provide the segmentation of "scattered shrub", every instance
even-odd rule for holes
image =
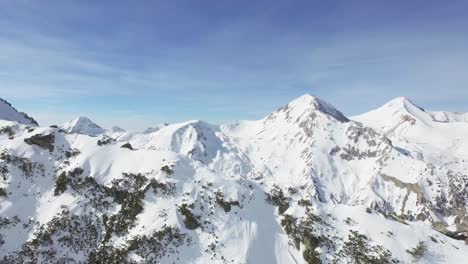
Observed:
[[[193,230],[196,229],[201,226],[200,219],[200,217],[192,213],[190,209],[194,209],[194,204],[192,204],[188,205],[184,203],[178,207],[179,212],[183,215],[183,220],[185,225],[187,229]]]
[[[278,207],[278,214],[281,215],[289,208],[289,203],[290,199],[284,196],[284,194],[282,190],[276,185],[275,185],[273,189],[270,191],[271,192],[266,194],[266,201],[271,204]]]
[[[127,233],[129,229],[135,225],[136,218],[143,210],[143,204],[142,200],[145,197],[147,178],[141,174],[123,173],[124,177],[123,179],[113,180],[111,188],[106,188],[105,190],[107,194],[114,198],[114,202],[121,204],[121,208],[116,214],[112,215],[105,221],[106,231],[106,237],[109,237],[113,233],[120,235]]]
[[[303,252],[303,257],[306,262],[306,263],[311,264],[318,264],[322,263],[320,258],[320,254],[316,251],[314,249],[306,248]]]
[[[57,178],[55,182],[55,185],[54,196],[57,196],[65,192],[67,188],[67,184],[68,182],[65,171],[64,173],[63,171]]]
[[[11,164],[15,166],[23,172],[26,177],[31,177],[35,173],[41,174],[43,177],[45,173],[44,165],[35,162],[33,162],[29,159],[24,157],[20,157],[10,154],[12,153],[8,150],[4,150],[0,155],[0,159],[5,161],[6,163]],[[1,168],[1,172],[5,179],[5,174],[8,173],[8,168],[4,167]]]
[[[149,184],[147,187],[148,189],[151,188],[153,189],[153,193],[158,194],[160,194],[164,196],[174,195],[176,190],[176,186],[175,183],[169,183],[171,182],[166,183],[162,183],[153,178],[154,179],[151,179]]]
[[[5,182],[7,179],[7,175],[9,171],[7,165],[5,164],[1,164],[0,167],[0,174],[2,177]]]
[[[7,192],[5,188],[0,188],[0,197],[6,197],[7,196]]]
[[[299,192],[298,191],[297,189],[292,187],[288,187],[288,191],[290,195],[293,195]]]
[[[92,264],[135,264],[138,262],[134,261],[129,261],[127,258],[128,252],[124,249],[118,248],[111,246],[110,246],[105,245],[100,247],[95,251],[90,254],[88,258],[87,263]]]
[[[224,200],[224,195],[219,191],[215,193],[216,199],[216,203],[222,207],[226,213],[231,211],[232,206],[240,206],[239,202],[237,201],[228,201]]]
[[[142,190],[146,185],[148,181],[148,180],[143,174],[139,173],[122,173],[124,178],[120,179],[114,179],[111,184],[112,184],[112,189],[117,190],[131,192],[136,192]]]
[[[172,175],[173,175],[174,172],[173,171],[168,165],[164,165],[160,170],[164,173],[169,176]]]
[[[91,206],[97,210],[101,210],[108,209],[111,204],[110,188],[104,186],[97,183],[93,177],[67,177],[66,185],[73,190],[72,195],[79,195],[83,197],[83,201],[86,205],[84,206]]]
[[[342,249],[336,254],[334,258],[333,263],[349,263],[347,262],[356,263],[382,264],[397,263],[398,261],[393,259],[390,251],[378,245],[376,246],[370,246],[368,237],[357,232],[358,231],[351,230],[347,240],[344,244]]]
[[[54,196],[57,196],[61,194],[66,191],[67,187],[67,185],[73,185],[73,187],[76,187],[76,183],[77,181],[72,179],[83,174],[84,170],[78,167],[72,170],[67,172],[63,172],[56,178],[55,185]]]
[[[299,250],[301,243],[304,245],[303,257],[306,262],[310,264],[314,263],[321,263],[320,256],[316,250],[320,246],[324,244],[328,246],[331,242],[325,237],[322,235],[317,235],[316,226],[322,223],[322,221],[320,217],[314,214],[309,210],[307,210],[306,217],[302,219],[298,219],[293,216],[285,214],[281,221],[281,225],[283,229],[288,236],[292,244],[295,248]]]
[[[177,249],[181,246],[190,242],[189,238],[177,228],[165,226],[162,230],[154,232],[150,235],[137,236],[127,242],[127,244],[120,247],[115,247],[107,245],[103,245],[89,255],[87,263],[94,264],[118,264],[122,263],[127,264],[136,264],[137,262],[129,259],[129,254],[135,254],[144,259],[144,263],[159,263],[161,258],[168,254],[173,254],[177,253]]]
[[[97,141],[97,145],[100,146],[107,145],[112,143],[116,141],[116,140],[108,136],[104,135],[102,138]]]
[[[7,135],[9,139],[13,139],[13,138],[15,134],[11,126],[7,126],[0,128],[0,134],[5,134]]]
[[[19,223],[21,222],[17,215],[11,218],[7,217],[1,217],[0,215],[0,229],[7,228],[11,228],[9,227],[15,226]]]
[[[70,158],[78,156],[80,153],[81,152],[77,149],[71,149],[67,151],[65,151],[65,154],[66,158]]]
[[[160,258],[167,254],[173,254],[177,253],[177,248],[189,242],[187,235],[183,233],[177,228],[165,226],[162,230],[154,232],[148,236],[144,235],[142,236],[138,236],[128,242],[127,245],[128,245],[127,250],[138,255],[144,259],[148,263],[158,263]]]
[[[84,171],[83,170],[82,168],[78,167],[76,168],[75,168],[72,170],[68,172],[68,176],[71,177],[76,177],[82,175]]]
[[[416,247],[410,250],[406,250],[406,252],[413,256],[414,259],[417,260],[418,260],[424,256],[427,251],[427,245],[424,241],[420,241]]]
[[[353,218],[348,217],[343,221],[348,225],[355,225],[356,223],[357,222],[352,219]]]
[[[312,204],[310,200],[302,199],[301,198],[298,202],[298,205],[305,207],[310,206],[312,206]]]
[[[94,248],[98,247],[101,236],[102,227],[99,220],[93,215],[70,215],[67,210],[63,210],[60,214],[56,216],[46,224],[40,226],[34,234],[32,239],[27,242],[22,246],[20,251],[14,253],[5,258],[2,263],[38,263],[42,262],[51,263],[72,263],[72,259],[66,257],[67,255],[78,254],[89,255]],[[61,254],[57,253],[59,249]]]
[[[136,218],[143,210],[143,205],[142,200],[144,197],[144,192],[129,192],[126,197],[123,201],[121,205],[121,209],[115,214],[109,217],[109,221],[107,221],[106,225],[108,228],[108,232],[114,232],[118,235],[126,234],[130,228],[135,225]]]
[[[297,250],[298,249],[300,248],[301,238],[301,234],[299,234],[297,225],[296,224],[297,219],[295,217],[285,214],[281,221],[281,225],[286,234],[287,234],[292,241]]]

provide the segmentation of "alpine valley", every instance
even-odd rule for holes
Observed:
[[[164,124],[139,132],[128,132],[118,127],[104,129],[86,117],[80,117],[58,126],[42,127],[31,117],[18,111],[5,101],[0,101],[0,224],[0,263],[309,263],[468,263],[468,113],[438,112],[427,111],[404,98],[397,98],[377,109],[354,117],[347,117],[331,105],[311,95],[303,95],[262,119],[254,121],[238,121],[221,125],[214,125],[198,120],[175,124]]]

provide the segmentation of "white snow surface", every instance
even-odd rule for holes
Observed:
[[[460,170],[466,174],[468,158],[468,123],[466,119],[467,114],[444,112],[433,112],[427,111],[417,106],[407,99],[403,98],[397,98],[377,109],[351,118],[384,134],[391,139],[394,145],[410,151],[411,155],[428,163],[447,166],[453,169]]]
[[[139,133],[113,129],[108,132],[83,116],[68,122],[58,129],[40,127],[30,131],[20,122],[0,121],[0,127],[10,126],[15,136],[0,134],[0,152],[31,161],[33,173],[29,175],[3,153],[0,163],[0,186],[7,194],[0,197],[0,219],[19,219],[21,223],[0,228],[0,258],[17,255],[24,244],[35,240],[41,229],[49,226],[65,208],[72,215],[101,217],[116,214],[124,205],[113,202],[106,210],[89,205],[91,193],[80,193],[69,186],[61,193],[55,194],[59,175],[80,167],[83,171],[78,177],[92,179],[98,184],[110,188],[115,181],[127,179],[129,174],[140,174],[151,180],[175,186],[175,194],[169,195],[146,191],[141,201],[143,210],[136,216],[135,221],[124,234],[111,233],[110,238],[104,242],[104,231],[99,231],[99,247],[124,248],[133,239],[170,227],[177,228],[192,240],[159,258],[156,263],[307,263],[303,257],[306,246],[303,242],[296,248],[281,223],[288,215],[301,220],[310,212],[320,217],[324,223],[314,225],[315,234],[330,238],[334,244],[334,251],[323,244],[313,249],[323,263],[331,263],[337,252],[342,249],[352,230],[367,235],[370,245],[380,245],[402,264],[416,261],[407,251],[422,241],[428,246],[419,263],[465,263],[468,258],[468,247],[463,240],[457,240],[438,231],[436,225],[452,231],[464,231],[467,219],[460,219],[459,212],[467,212],[468,156],[468,125],[465,114],[426,111],[404,98],[398,98],[377,109],[349,119],[327,102],[310,95],[303,95],[261,120],[233,122],[217,126],[197,120],[162,126]],[[56,256],[67,256],[71,263],[86,263],[90,258],[84,250],[73,250],[58,240],[53,243]],[[268,193],[276,188],[281,189],[288,200],[288,209],[280,215],[277,207],[265,201]],[[55,140],[53,152],[24,141],[32,136],[53,134]],[[183,204],[193,204],[192,213],[200,217],[201,227],[189,229],[179,208]],[[133,250],[126,258],[139,263],[151,263],[143,253]],[[216,200],[220,193],[225,201],[239,201],[227,212]],[[39,254],[38,262],[51,263],[44,256]],[[341,258],[339,263],[353,263],[352,260]],[[134,150],[120,147],[128,142]],[[107,139],[114,139],[105,144],[97,145]],[[170,168],[174,173],[168,173],[162,168]]]
[[[2,99],[0,99],[0,120],[4,120],[13,121],[17,122],[21,124],[33,126],[37,126],[38,125],[36,121],[30,118],[26,115],[24,113],[20,112],[13,107],[6,101]]]

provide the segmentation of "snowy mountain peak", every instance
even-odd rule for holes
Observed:
[[[165,127],[169,125],[166,123],[162,124],[159,124],[155,126],[149,127],[142,133],[147,134],[148,134],[156,132]]]
[[[434,118],[431,114],[415,104],[410,100],[404,97],[399,97],[390,101],[378,108],[358,116],[353,117],[352,119],[372,126],[374,128],[384,128],[393,130],[394,128],[399,126],[403,123],[413,125],[420,123],[428,125],[434,121]]]
[[[388,102],[381,107],[383,108],[402,109],[403,109],[407,111],[420,111],[424,112],[426,111],[422,108],[418,106],[409,99],[405,97],[398,97]]]
[[[86,117],[81,116],[76,118],[75,118],[60,126],[60,128],[64,130],[69,133],[73,133],[89,135],[93,136],[96,135],[105,133],[105,129],[102,128]]]
[[[332,117],[337,120],[341,122],[345,122],[349,121],[347,117],[345,117],[342,113],[329,103],[324,101],[319,98],[309,94],[305,94],[295,99],[279,110],[280,111],[285,111],[289,114],[287,115],[297,118],[304,116],[310,116],[311,113],[316,113],[317,111],[321,113]]]
[[[109,130],[113,133],[121,133],[126,132],[126,130],[118,126],[114,126]]]
[[[414,104],[411,101],[411,100],[406,97],[400,96],[402,97],[397,97],[393,99],[386,103],[389,104],[404,104],[409,103]]]
[[[423,108],[417,105],[410,100],[404,97],[399,97],[390,101],[383,105],[380,109],[390,110],[394,113],[398,112],[408,114],[418,119],[423,120],[427,123],[432,121],[449,123],[452,122],[468,122],[468,113],[453,112],[441,111],[427,111]]]
[[[13,107],[10,103],[5,100],[0,98],[0,118],[1,120],[14,121],[25,125],[38,126],[38,123],[34,119],[23,112],[20,112]]]

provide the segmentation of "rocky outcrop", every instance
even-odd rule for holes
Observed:
[[[49,134],[43,135],[38,134],[28,138],[24,139],[24,142],[30,145],[36,145],[44,149],[46,149],[50,151],[51,153],[54,149],[55,137],[53,134]]]
[[[122,145],[121,148],[126,148],[130,150],[134,150],[131,144],[130,143],[126,143]]]

